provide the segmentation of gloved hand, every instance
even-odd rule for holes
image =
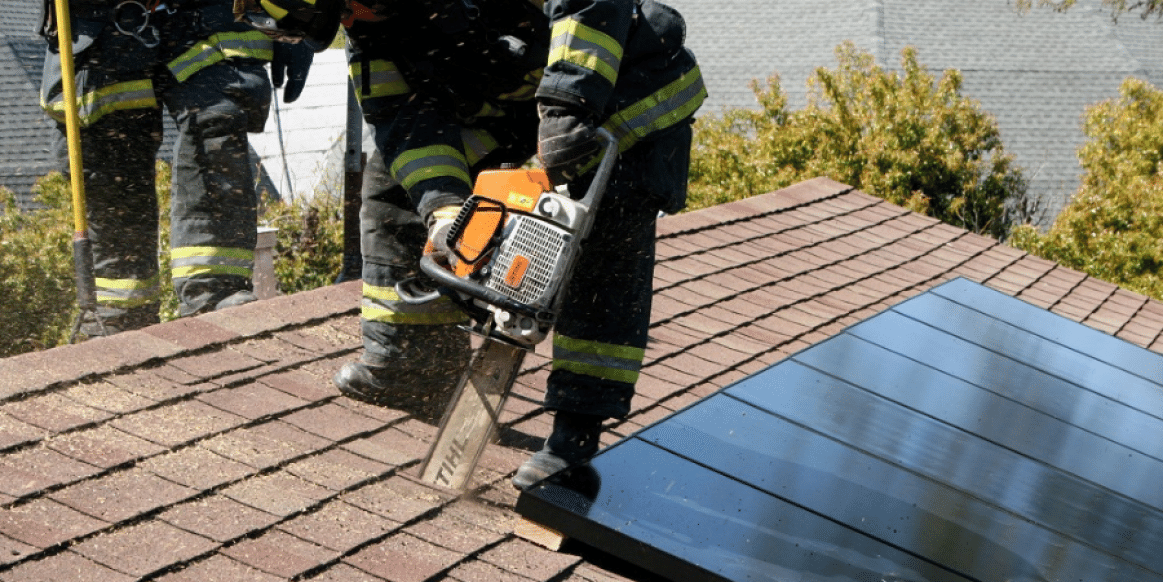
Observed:
[[[461,206],[451,205],[438,208],[429,216],[428,239],[424,250],[425,254],[434,253],[449,253],[447,238],[452,226],[461,210]]]
[[[273,57],[271,64],[271,77],[273,86],[280,89],[286,79],[286,87],[283,93],[283,103],[291,103],[299,97],[304,87],[313,58],[314,54],[313,50],[305,43],[290,43],[274,41]]]
[[[538,131],[538,158],[553,183],[559,185],[567,184],[577,177],[578,170],[586,162],[601,148],[596,138],[596,127],[591,115],[575,107],[551,101],[542,101],[537,104],[540,121]]]

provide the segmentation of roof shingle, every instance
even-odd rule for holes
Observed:
[[[0,580],[85,580],[247,580],[646,580],[651,575],[573,547],[554,553],[513,535],[515,494],[507,479],[550,428],[539,401],[549,363],[546,351],[529,355],[507,406],[499,444],[488,448],[467,495],[420,483],[415,474],[434,433],[433,425],[405,410],[370,406],[340,397],[329,376],[360,350],[358,327],[359,282],[349,282],[85,343],[0,361]],[[647,358],[630,417],[611,423],[606,445],[914,295],[956,277],[966,277],[1142,346],[1159,351],[1163,332],[1163,304],[984,238],[915,214],[831,180],[819,178],[771,194],[660,220],[655,300]]]

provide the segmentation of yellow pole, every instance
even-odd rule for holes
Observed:
[[[63,87],[63,99],[66,117],[67,143],[69,156],[74,216],[75,236],[86,236],[87,226],[79,131],[80,125],[76,98],[75,75],[72,41],[71,22],[67,0],[55,0],[57,20],[57,28]]]
[[[78,304],[80,309],[73,330],[70,342],[75,340],[86,313],[92,312],[99,326],[105,327],[96,311],[96,294],[91,244],[87,235],[87,221],[80,137],[80,123],[77,104],[71,22],[67,0],[55,0],[55,8],[62,81],[62,96],[66,118],[66,132],[72,191],[74,226],[73,248]]]

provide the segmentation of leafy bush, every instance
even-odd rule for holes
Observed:
[[[314,198],[308,201],[300,199],[293,202],[274,202],[266,205],[259,222],[278,229],[275,265],[275,272],[281,292],[289,294],[332,284],[342,268],[343,254],[343,206],[341,200],[324,192],[318,192]]]
[[[817,176],[826,176],[910,209],[980,233],[1000,237],[1007,233],[1011,220],[1006,211],[1007,201],[1024,197],[1026,183],[1002,145],[996,121],[960,93],[962,80],[959,71],[949,69],[937,81],[917,60],[915,48],[902,50],[902,75],[876,66],[872,57],[848,42],[837,47],[838,69],[817,69],[809,81],[809,103],[804,110],[789,111],[778,77],[771,77],[765,90],[753,83],[760,110],[729,110],[719,117],[699,119],[692,155],[690,209],[701,208],[774,190]]]
[[[1016,228],[1010,242],[1014,246],[1132,290],[1163,300],[1163,279],[1158,272],[1163,265],[1163,109],[1163,91],[1142,80],[1130,78],[1122,83],[1118,97],[1087,108],[1083,131],[1089,139],[1078,151],[1084,172],[1079,190],[1045,235],[1028,226]]]
[[[47,348],[67,342],[76,311],[76,298],[72,246],[73,228],[69,185],[58,172],[43,179],[34,188],[35,200],[46,208],[31,212],[20,212],[12,191],[0,189],[4,212],[0,217],[0,357]]]

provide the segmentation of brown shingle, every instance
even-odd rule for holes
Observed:
[[[504,412],[499,444],[485,449],[469,496],[425,485],[414,478],[436,428],[403,409],[373,406],[340,396],[330,379],[340,366],[359,357],[359,282],[355,281],[154,327],[102,344],[95,342],[0,360],[0,551],[10,552],[0,562],[4,580],[66,580],[76,572],[95,580],[125,580],[155,573],[164,581],[215,580],[270,582],[302,574],[315,582],[374,582],[380,580],[550,580],[600,582],[634,580],[641,573],[609,571],[576,553],[552,553],[512,537],[516,492],[507,479],[548,434],[552,418],[541,405],[553,355],[548,341],[529,354]],[[823,178],[709,210],[661,218],[655,301],[646,358],[628,419],[609,421],[604,446],[954,276],[964,276],[1156,350],[1163,350],[1163,304],[899,207]],[[158,555],[133,558],[134,544]],[[55,500],[104,517],[95,519]]]

